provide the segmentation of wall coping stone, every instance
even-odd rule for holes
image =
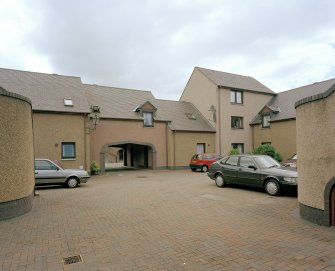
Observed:
[[[0,96],[5,96],[10,97],[24,101],[30,104],[31,106],[32,104],[32,103],[30,99],[24,96],[20,95],[16,93],[10,92],[6,90],[0,86]]]
[[[335,84],[331,86],[326,92],[311,96],[307,97],[297,101],[295,104],[295,108],[296,108],[304,104],[327,98],[329,96],[334,92],[335,92]]]

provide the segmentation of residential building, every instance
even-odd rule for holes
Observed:
[[[90,164],[88,124],[87,120],[90,113],[90,108],[84,91],[82,87],[81,79],[78,77],[39,73],[7,69],[0,69],[0,86],[11,92],[19,94],[29,98],[32,102],[33,118],[34,148],[35,157],[40,158],[49,158],[56,161],[66,168],[83,168],[88,169]]]
[[[111,159],[107,157],[118,154],[124,165],[143,168],[183,168],[188,167],[191,156],[198,151],[201,145],[203,151],[214,151],[215,144],[214,139],[215,130],[196,108],[190,102],[180,102],[155,99],[150,91],[144,91],[83,84],[79,77],[21,71],[5,69],[0,69],[0,85],[11,91],[28,97],[32,101],[33,119],[34,147],[35,157],[47,158],[55,160],[65,168],[80,168],[89,169],[91,161],[97,161],[100,165],[102,173],[105,169],[105,163]]]
[[[254,147],[252,137],[252,129],[249,124],[262,107],[270,101],[276,94],[267,87],[252,77],[195,67],[189,80],[180,98],[180,101],[190,101],[200,111],[216,130],[215,145],[215,152],[226,156],[232,148],[237,148],[242,153],[251,151]]]
[[[297,153],[296,118],[296,111],[294,105],[298,100],[325,92],[335,83],[335,79],[331,79],[325,81],[319,82],[279,93],[275,96],[265,105],[261,109],[251,122],[253,134],[253,145],[256,147],[262,144],[268,143],[274,146],[278,152],[282,155],[283,159],[285,160]]]

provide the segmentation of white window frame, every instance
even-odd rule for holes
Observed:
[[[143,123],[144,127],[153,127],[154,125],[154,123],[153,112],[143,112]]]

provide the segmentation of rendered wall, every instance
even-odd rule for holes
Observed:
[[[216,126],[218,137],[220,134],[221,146],[221,155],[227,155],[231,149],[231,143],[244,143],[244,153],[251,151],[253,149],[252,138],[252,128],[249,124],[262,107],[274,96],[270,95],[244,91],[243,94],[243,104],[234,104],[230,102],[230,89],[220,89],[220,96],[218,100],[220,101],[220,127]],[[238,116],[243,117],[244,129],[235,129],[231,128],[231,116]]]
[[[215,152],[225,155],[231,150],[231,143],[243,143],[245,152],[251,151],[253,146],[252,135],[252,128],[248,125],[254,117],[265,104],[273,97],[272,95],[252,92],[243,91],[243,105],[230,103],[230,89],[219,88],[196,68],[194,70],[188,82],[180,99],[181,100],[192,102],[197,108],[210,122],[217,129],[215,144],[216,148]],[[231,116],[240,116],[244,118],[244,129],[231,129]],[[214,105],[216,110],[216,122],[213,122],[213,116],[211,111],[209,111],[211,105]]]
[[[215,153],[215,133],[203,132],[188,132],[178,131],[174,132],[169,129],[168,132],[168,158],[169,156],[168,165],[169,168],[180,168],[189,167],[189,163],[192,156],[196,153],[197,149],[197,143],[206,143],[206,153]]]
[[[167,166],[167,151],[166,144],[167,146],[166,131],[167,127],[165,122],[155,122],[153,127],[143,127],[143,121],[123,120],[101,119],[95,131],[91,133],[91,159],[100,163],[100,153],[105,145],[122,142],[129,142],[148,143],[155,146],[156,151],[155,155],[156,159],[156,164],[153,163],[156,168]],[[131,157],[128,153],[128,159]]]
[[[299,181],[298,192],[298,200],[300,203],[313,208],[324,210],[324,202],[328,200],[324,198],[324,194],[326,185],[335,175],[335,94],[334,92],[325,98],[301,104],[296,109],[297,115],[296,119],[297,133],[298,170]]]
[[[212,114],[209,110],[212,104],[217,108],[217,86],[200,72],[198,69],[194,69],[194,70],[180,98],[180,101],[187,101],[192,103],[205,117],[205,118],[209,120],[211,124],[215,127],[215,123],[213,120]]]
[[[0,163],[0,170],[1,174],[0,183],[0,220],[6,219],[21,215],[29,211],[32,207],[34,184],[35,184],[34,173],[33,131],[32,130],[32,108],[29,100],[24,97],[8,92],[0,88],[0,130],[1,134]]]
[[[78,168],[82,167],[87,170],[89,167],[89,138],[88,134],[85,134],[85,117],[81,115],[59,114],[51,113],[34,113],[33,116],[34,136],[35,148],[35,158],[47,158],[52,160],[56,160],[65,168]],[[62,142],[75,142],[76,146],[76,159],[62,159]]]
[[[253,145],[255,149],[264,142],[271,142],[271,145],[275,147],[275,148],[282,156],[283,160],[286,160],[292,156],[297,153],[296,140],[296,120],[285,120],[287,121],[275,122],[271,123],[269,128],[262,128],[262,124],[254,125],[252,126],[253,132]]]

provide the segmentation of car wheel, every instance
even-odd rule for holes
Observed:
[[[197,170],[193,168],[192,168],[191,169],[193,172]]]
[[[72,188],[74,188],[78,186],[79,182],[77,178],[75,177],[70,177],[67,181],[66,183],[67,187]]]
[[[207,172],[208,170],[208,168],[205,164],[203,167],[202,165],[201,171],[203,172]]]
[[[272,196],[275,196],[279,194],[280,192],[280,187],[277,181],[276,181],[272,179],[271,179],[267,181],[265,185],[265,189],[266,193]]]
[[[221,174],[217,174],[215,177],[215,180],[216,186],[220,187],[220,188],[225,186],[225,182],[224,178]]]

